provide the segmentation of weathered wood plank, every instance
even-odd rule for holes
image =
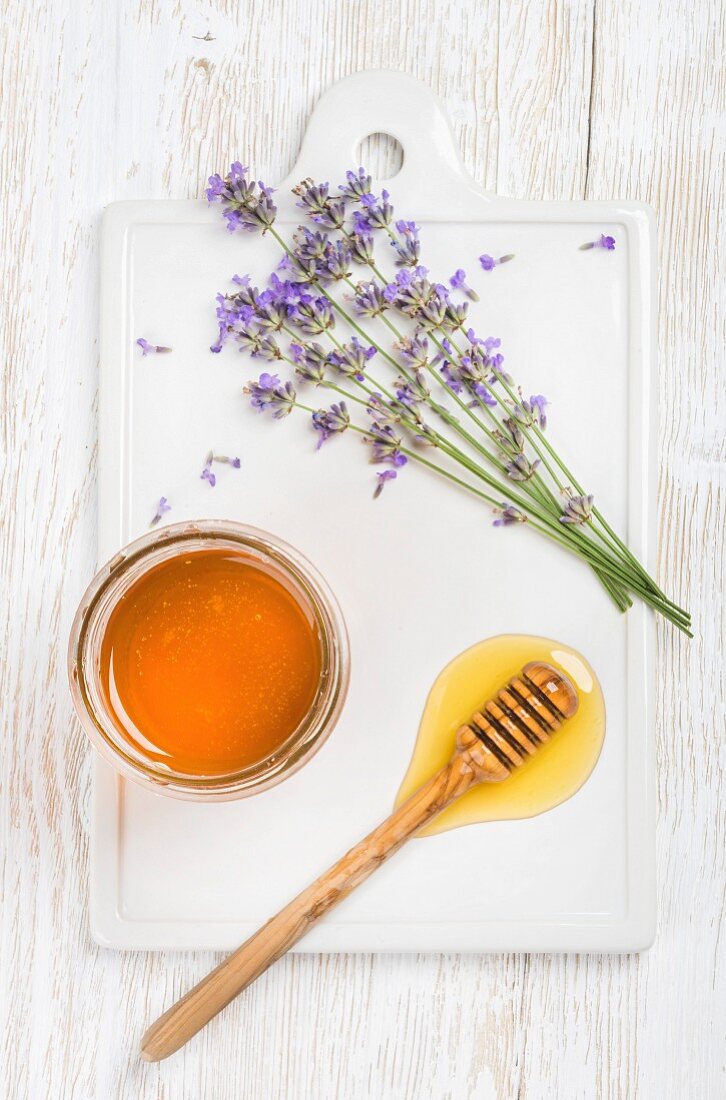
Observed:
[[[70,5],[66,0],[8,0],[2,47],[2,225],[3,443],[2,491],[3,655],[1,665],[3,894],[0,969],[4,1079],[7,1097],[147,1097],[384,1098],[710,1096],[723,1094],[723,946],[724,820],[719,798],[723,761],[724,524],[723,263],[719,250],[723,197],[723,10],[716,0],[691,4],[464,0],[391,0],[385,7],[368,0],[166,2]],[[310,107],[331,80],[363,67],[403,68],[430,82],[447,105],[469,169],[488,189],[532,198],[629,197],[650,200],[658,212],[661,249],[661,578],[693,609],[699,637],[689,645],[667,628],[660,629],[659,724],[659,851],[661,930],[655,948],[645,958],[302,956],[286,959],[175,1059],[158,1067],[138,1063],[134,1046],[144,1024],[209,968],[212,956],[113,954],[91,945],[85,916],[88,758],[64,689],[64,645],[76,598],[94,568],[97,232],[99,209],[110,199],[199,196],[206,175],[242,152],[272,181],[290,169]]]

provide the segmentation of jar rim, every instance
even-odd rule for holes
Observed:
[[[210,801],[246,797],[266,790],[294,774],[322,747],[337,722],[346,697],[350,671],[349,644],[345,623],[338,601],[318,569],[296,548],[268,531],[229,520],[182,521],[155,529],[126,545],[98,570],[80,601],[70,633],[68,652],[68,673],[72,698],[84,731],[101,755],[126,777],[172,797]],[[147,757],[119,732],[101,688],[99,648],[110,615],[124,591],[157,564],[180,554],[212,548],[244,551],[278,573],[304,599],[315,618],[321,644],[321,670],[318,691],[305,718],[271,756],[238,771],[216,776],[188,775]]]

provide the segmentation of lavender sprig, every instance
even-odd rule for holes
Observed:
[[[541,393],[525,398],[504,368],[498,339],[479,337],[468,321],[468,305],[479,297],[460,267],[446,284],[437,282],[422,265],[420,231],[417,224],[395,216],[389,193],[374,194],[370,177],[363,169],[346,173],[346,182],[333,195],[329,185],[306,180],[295,189],[299,204],[317,228],[299,227],[290,246],[256,208],[271,203],[270,190],[253,187],[241,165],[234,165],[227,178],[210,180],[210,200],[221,202],[230,228],[269,230],[285,251],[284,260],[261,293],[241,279],[234,292],[218,301],[219,345],[230,339],[253,356],[290,361],[300,382],[333,389],[346,399],[324,410],[301,405],[292,385],[267,372],[245,388],[253,407],[281,419],[295,408],[308,408],[319,446],[333,435],[351,430],[361,433],[370,447],[373,461],[387,466],[376,477],[375,496],[411,458],[493,506],[496,527],[527,521],[534,529],[585,559],[622,610],[629,604],[628,590],[639,596],[688,632],[689,616],[665,596],[597,511],[591,498],[569,473],[545,435],[547,400]],[[387,279],[375,263],[375,236],[381,234],[389,238],[396,275]],[[462,468],[463,476],[423,456],[422,444],[434,446],[443,459]],[[365,428],[353,423],[346,403],[367,404],[369,423]],[[368,331],[368,325],[385,326],[395,339],[390,351]],[[514,258],[511,254],[496,258],[483,254],[479,262],[486,272]],[[351,280],[351,265],[367,266],[371,278],[356,284]],[[333,293],[338,285],[349,288],[353,315]],[[352,340],[335,336],[336,319],[356,333]],[[382,365],[397,372],[392,384],[375,377]],[[563,502],[557,495],[565,489],[559,470],[572,486]],[[286,333],[293,338],[287,354],[279,341]],[[441,426],[425,421],[424,412],[437,416]],[[604,236],[590,247],[610,248]],[[462,292],[469,301],[456,300],[450,291]],[[311,336],[333,344],[326,349]],[[362,398],[345,387],[366,391]]]

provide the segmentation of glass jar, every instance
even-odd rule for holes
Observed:
[[[344,620],[337,602],[324,579],[303,555],[274,535],[233,521],[181,522],[155,530],[129,544],[104,565],[88,587],[74,619],[69,642],[68,663],[71,694],[82,725],[95,747],[121,774],[159,792],[176,797],[201,801],[226,800],[249,796],[276,785],[302,767],[324,743],[336,723],[346,697],[349,678],[349,646]],[[145,756],[141,748],[126,739],[111,715],[102,687],[101,648],[106,628],[118,601],[146,571],[173,557],[210,549],[242,553],[286,586],[316,626],[321,646],[320,684],[307,714],[294,731],[271,756],[232,774],[197,776],[175,772],[162,761]]]

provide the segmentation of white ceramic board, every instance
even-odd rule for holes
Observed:
[[[95,763],[91,863],[91,924],[99,943],[126,948],[232,948],[389,812],[411,752],[425,696],[437,673],[454,655],[485,636],[509,632],[545,634],[583,650],[601,679],[609,715],[604,749],[592,777],[572,800],[533,820],[472,826],[412,842],[298,945],[305,951],[635,950],[648,946],[654,933],[653,621],[641,606],[620,617],[585,567],[525,528],[493,529],[487,509],[411,466],[373,502],[373,471],[353,438],[334,440],[318,453],[308,424],[296,416],[275,424],[249,411],[240,389],[257,367],[231,347],[216,357],[207,350],[215,335],[214,296],[236,272],[262,276],[279,257],[273,240],[226,233],[218,212],[196,202],[115,203],[105,211],[102,256],[99,560],[146,530],[160,495],[170,498],[169,520],[227,517],[268,529],[303,550],[326,576],[341,602],[352,641],[352,680],[345,712],[326,746],[302,771],[272,791],[238,802],[206,806],[171,800],[121,780],[100,760]],[[424,86],[398,73],[360,73],[331,88],[315,108],[296,168],[280,186],[280,225],[292,227],[299,218],[286,192],[302,176],[341,180],[362,137],[383,130],[402,142],[405,164],[390,186],[398,215],[421,222],[425,263],[442,279],[462,265],[482,295],[471,316],[480,333],[501,336],[508,368],[528,391],[548,394],[552,437],[634,551],[652,567],[654,554],[654,227],[651,209],[638,203],[534,203],[504,200],[482,192],[461,167],[444,111]],[[213,490],[199,476],[207,450],[240,455],[241,470],[223,468]],[[172,354],[142,359],[134,342],[138,336],[173,347]],[[489,274],[477,269],[481,252],[517,257]],[[616,235],[616,251],[578,249],[603,231]]]

